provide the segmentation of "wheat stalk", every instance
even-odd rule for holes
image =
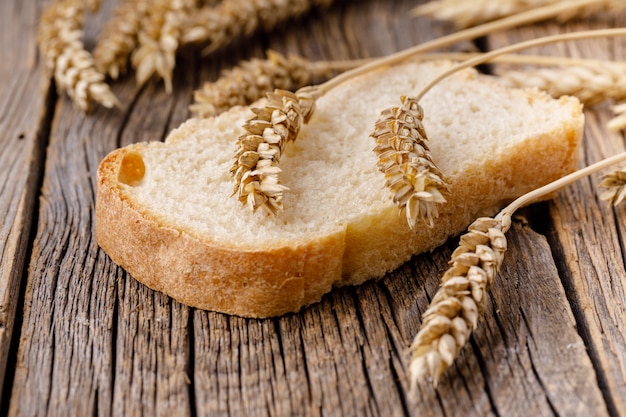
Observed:
[[[350,79],[373,70],[400,62],[424,52],[449,45],[462,40],[470,39],[490,33],[494,31],[551,17],[559,13],[578,9],[581,4],[586,4],[593,0],[577,0],[575,4],[558,4],[540,8],[462,31],[415,46],[363,65],[339,75],[324,83],[314,87],[303,87],[307,90],[299,89],[299,97],[305,97],[310,111],[304,122],[313,111],[315,102],[318,98],[338,85]],[[233,174],[239,171],[240,165],[246,170],[254,171],[256,160],[239,161],[242,155],[242,150],[248,147],[240,139],[237,146],[236,161],[231,170],[237,183],[236,188],[240,201],[247,202],[250,207],[258,207],[270,199],[261,192],[246,194],[241,186],[242,176]],[[506,50],[497,53],[485,54],[486,59],[491,59],[510,51]],[[442,78],[446,77],[450,73],[442,75],[440,79],[434,80],[424,93]],[[466,60],[471,65],[477,65],[482,59]],[[524,47],[536,46],[532,43],[524,43]],[[607,33],[614,33],[609,31],[595,36],[603,36]],[[275,167],[277,176],[280,171],[276,165]],[[284,188],[278,193],[281,199]],[[269,209],[269,213],[274,213],[278,210]],[[299,126],[293,139],[297,137],[299,130]],[[282,208],[282,201],[277,207]],[[591,36],[588,32],[583,36]],[[454,68],[453,72],[461,68]]]
[[[439,20],[450,21],[458,28],[465,28],[470,27],[497,19],[528,11],[538,7],[561,3],[573,3],[579,0],[501,0],[497,1],[485,0],[474,0],[470,2],[462,0],[438,0],[421,5],[411,10],[414,16],[430,16]],[[557,19],[564,21],[576,17],[581,17],[600,12],[622,12],[626,7],[622,0],[596,0],[594,1],[585,1],[583,6],[577,10],[559,14]]]
[[[312,62],[296,55],[285,56],[275,51],[269,50],[267,54],[267,59],[254,59],[247,61],[232,69],[224,72],[216,82],[205,83],[202,87],[194,92],[194,102],[188,109],[198,117],[210,117],[219,114],[236,105],[248,105],[261,98],[267,93],[276,89],[294,91],[309,84],[318,79],[326,79],[335,72],[361,65],[363,60],[328,62],[324,61]]]
[[[338,85],[352,78],[383,67],[395,64],[424,53],[451,45],[461,41],[473,39],[498,31],[551,18],[566,13],[575,13],[588,6],[604,0],[572,0],[567,2],[559,2],[510,16],[474,27],[458,31],[392,54],[365,64],[341,74],[316,87],[316,96],[320,97]],[[500,54],[489,56],[493,59]]]
[[[257,139],[249,144],[244,144],[240,138],[238,142],[238,150],[235,157],[236,161],[231,169],[237,183],[235,191],[239,196],[240,201],[245,202],[254,209],[265,205],[268,200],[269,213],[275,213],[282,208],[282,197],[285,187],[278,188],[279,183],[277,176],[280,171],[277,165],[278,159],[272,162],[272,176],[276,175],[275,183],[268,183],[268,187],[275,196],[265,195],[258,181],[250,181],[254,186],[242,183],[244,176],[236,173],[242,170],[256,172],[257,157],[242,160],[243,155],[251,155],[244,150],[251,146],[257,146],[261,143]],[[626,34],[626,29],[606,29],[577,32],[546,37],[523,42],[495,50],[467,60],[443,72],[428,83],[414,98],[417,103],[434,86],[448,76],[462,69],[478,65],[503,55],[532,47],[540,46],[553,42],[599,37],[622,36]],[[342,74],[318,86],[310,87],[304,87],[296,92],[297,99],[307,110],[303,122],[307,121],[313,111],[316,100],[323,94],[346,80],[377,68],[399,62],[412,56],[426,46],[422,45],[405,50],[388,57],[378,60]],[[258,122],[262,124],[268,122],[266,115],[276,109],[268,108],[255,111]],[[301,126],[297,125],[291,140],[296,140]],[[250,122],[244,128],[248,129]],[[282,150],[280,146],[279,158]]]
[[[268,103],[265,107],[252,109],[256,116],[243,126],[247,133],[238,139],[238,149],[235,155],[235,160],[230,171],[234,177],[236,184],[233,194],[237,194],[240,201],[255,211],[261,207],[267,214],[274,214],[283,209],[282,201],[283,193],[287,188],[279,182],[278,174],[282,171],[277,165],[287,142],[295,140],[302,124],[311,114],[313,100],[305,90],[294,93],[282,90],[267,94]]]
[[[435,387],[443,373],[454,362],[476,328],[480,314],[484,308],[485,294],[492,285],[503,260],[507,245],[505,234],[511,226],[511,217],[519,208],[546,196],[579,179],[618,163],[626,160],[626,151],[578,171],[528,193],[517,199],[504,209],[494,218],[479,218],[468,228],[468,232],[461,237],[459,245],[451,257],[451,267],[444,273],[440,287],[423,316],[422,326],[414,339],[410,348],[411,357],[409,367],[411,392],[415,392],[418,382],[430,380]],[[624,186],[623,179],[620,186]]]
[[[371,136],[377,142],[374,150],[378,158],[378,169],[385,174],[386,186],[392,191],[394,203],[401,209],[405,210],[406,218],[411,230],[415,227],[419,219],[430,227],[434,226],[434,218],[438,217],[438,204],[445,203],[444,193],[448,192],[448,182],[434,162],[427,144],[428,139],[422,121],[424,115],[423,110],[414,98],[403,96],[401,100],[402,105],[384,110],[375,125],[375,129]]]
[[[205,6],[192,15],[188,16],[183,24],[181,40],[182,44],[197,43],[204,43],[208,45],[204,52],[209,53],[215,51],[239,36],[247,36],[261,28],[267,31],[271,31],[279,24],[287,20],[296,18],[307,12],[313,7],[324,7],[330,5],[333,0],[294,0],[290,1],[278,0],[224,0],[214,6]]]
[[[310,61],[300,56],[291,54],[288,57],[270,49],[265,60],[255,58],[244,62],[230,70],[225,70],[217,81],[205,83],[202,87],[194,92],[195,102],[188,108],[197,117],[211,117],[219,114],[236,105],[249,105],[274,89],[294,90],[320,79],[327,78],[334,72],[340,72],[352,69],[374,61],[374,58],[339,61]],[[498,63],[555,66],[567,67],[561,71],[568,71],[570,67],[583,67],[574,70],[567,80],[578,74],[581,79],[579,84],[591,85],[589,89],[580,88],[556,89],[549,80],[558,78],[558,70],[550,70],[545,82],[541,77],[544,71],[538,71],[535,76],[524,77],[525,72],[502,71],[498,76],[509,86],[526,87],[531,86],[550,90],[553,96],[575,95],[587,105],[594,104],[606,98],[619,98],[625,90],[622,72],[626,72],[626,65],[617,62],[534,55],[513,55],[502,55],[492,60]],[[437,52],[420,54],[414,58],[422,61],[442,60],[461,61],[481,55],[483,53]],[[570,81],[567,85],[575,85]]]
[[[101,72],[108,75],[113,79],[116,79],[125,72],[128,67],[131,53],[137,48],[138,42],[138,35],[140,28],[144,21],[152,4],[151,0],[122,0],[117,6],[114,11],[113,17],[107,22],[98,38],[93,52],[96,68]]]
[[[444,79],[454,73],[462,69],[475,66],[509,53],[554,42],[560,42],[565,40],[586,39],[593,37],[616,36],[621,36],[626,34],[626,29],[605,29],[607,30],[586,31],[545,37],[518,43],[476,56],[458,64],[442,72],[427,83],[412,99],[415,105],[419,106],[419,100],[436,85]],[[412,190],[417,192],[410,197],[418,207],[424,206],[432,209],[434,203],[442,204],[446,200],[434,193],[426,194],[417,189]],[[393,182],[388,181],[387,184],[391,188],[395,195],[398,193]],[[402,192],[409,192],[410,188],[405,184],[400,183]],[[413,137],[426,136],[425,132],[412,134]],[[435,212],[433,210],[433,216],[427,216],[428,223],[432,223]],[[425,166],[421,172],[427,172],[430,168]],[[431,200],[431,195],[435,196],[436,200]],[[411,225],[411,219],[409,219],[409,225]],[[445,186],[445,181],[441,186]]]
[[[106,107],[110,108],[120,103],[104,81],[104,75],[96,70],[92,55],[84,49],[82,38],[84,34],[83,28],[85,15],[85,3],[77,0],[63,0],[49,4],[42,14],[39,23],[38,42],[47,67],[53,74],[58,89],[67,93],[76,107],[86,112],[90,110],[92,101],[96,101]],[[98,6],[94,2],[91,7]]]

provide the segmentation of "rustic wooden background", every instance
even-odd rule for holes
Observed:
[[[160,82],[137,88],[131,76],[114,84],[114,91],[124,104],[122,110],[99,109],[86,117],[76,111],[66,97],[57,95],[42,66],[35,44],[36,23],[47,0],[7,0],[0,2],[0,352],[1,416],[131,416],[172,415],[214,416],[626,416],[626,273],[624,269],[626,208],[611,209],[596,198],[597,175],[559,193],[553,201],[531,206],[509,232],[510,247],[476,334],[437,388],[421,385],[415,398],[408,397],[407,349],[454,246],[454,241],[428,255],[419,256],[379,282],[334,291],[321,302],[297,314],[266,320],[251,320],[191,309],[137,283],[103,254],[95,244],[93,211],[95,174],[99,161],[114,148],[138,141],[159,140],[186,119],[193,89],[241,59],[263,55],[266,48],[299,53],[311,59],[361,58],[386,54],[453,31],[449,25],[423,18],[411,19],[408,13],[420,0],[380,0],[340,1],[328,11],[316,12],[271,34],[260,34],[204,59],[191,51],[182,54],[176,69],[174,94],[166,95]],[[587,125],[580,166],[624,150],[624,133],[610,133],[604,128],[611,111],[606,103],[587,110]],[[477,43],[486,49],[543,34],[593,27],[624,26],[626,17],[603,17],[565,24],[547,23],[494,34]],[[554,45],[539,52],[579,57],[625,60],[626,39],[612,39]],[[103,21],[110,15],[114,2],[105,2],[100,14],[91,18],[86,43],[91,47]]]

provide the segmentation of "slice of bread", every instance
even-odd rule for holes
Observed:
[[[410,231],[405,216],[393,204],[382,173],[378,171],[370,133],[382,109],[400,105],[400,95],[412,95],[450,63],[419,63],[409,62],[366,74],[340,85],[318,100],[315,113],[296,141],[289,144],[281,160],[281,181],[290,189],[284,194],[284,211],[275,217],[252,212],[231,195],[234,185],[229,170],[243,123],[253,115],[248,108],[237,107],[213,119],[191,119],[170,134],[165,143],[139,143],[114,151],[102,161],[98,175],[96,213],[97,241],[107,254],[139,281],[190,306],[249,317],[268,317],[296,311],[318,300],[334,286],[353,284],[384,276],[417,254],[435,248],[462,231],[478,216],[495,214],[507,201],[575,170],[584,121],[580,104],[574,97],[555,100],[539,92],[507,89],[469,69],[444,80],[421,100],[433,158],[451,181],[451,191],[432,229],[422,225]]]

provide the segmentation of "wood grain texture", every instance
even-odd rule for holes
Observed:
[[[603,391],[610,412],[614,415],[626,415],[626,310],[626,280],[624,240],[624,207],[612,209],[598,199],[601,176],[597,175],[566,188],[550,205],[545,217],[547,235],[580,331],[597,371],[598,382]],[[625,150],[623,133],[608,132],[606,125],[612,115],[607,102],[587,109],[585,137],[581,151],[580,166],[585,166]],[[623,61],[626,40],[622,38],[613,38],[555,44],[541,48],[541,54],[566,55],[582,58]],[[565,26],[552,23],[509,31],[505,34],[494,35],[489,39],[493,48],[503,44],[560,32],[612,26],[623,27],[625,22],[624,17],[602,16],[593,21],[569,21]]]
[[[33,80],[48,85],[38,66],[13,87],[23,98],[0,96],[0,104],[12,110],[31,102],[54,116],[48,133],[43,120],[26,118],[24,111],[0,118],[9,135],[25,130],[26,146],[14,141],[0,147],[0,179],[4,180],[0,205],[12,223],[2,223],[2,268],[17,276],[28,266],[19,342],[6,408],[10,416],[179,416],[610,416],[626,415],[623,405],[624,351],[624,209],[610,210],[590,196],[597,177],[559,194],[555,201],[524,212],[531,223],[519,220],[508,234],[510,247],[474,336],[436,389],[426,383],[419,386],[414,399],[408,393],[408,349],[455,245],[454,239],[434,252],[418,256],[378,282],[335,290],[301,313],[259,321],[191,309],[141,285],[107,258],[95,244],[93,217],[95,174],[99,161],[114,148],[141,141],[161,140],[187,118],[194,87],[217,77],[220,70],[252,56],[261,56],[266,48],[299,53],[311,59],[344,59],[384,55],[451,31],[449,25],[408,17],[408,11],[419,2],[369,0],[360,2],[343,1],[326,12],[316,12],[296,25],[283,26],[274,33],[236,42],[227,49],[201,59],[189,50],[178,60],[172,96],[164,93],[162,83],[152,82],[139,89],[130,76],[112,85],[123,106],[120,110],[99,109],[86,117],[76,112],[66,96],[49,103],[33,87]],[[584,163],[623,148],[621,135],[605,136],[606,107],[589,113]],[[13,0],[0,5],[1,18],[23,14],[33,21],[41,6],[34,0]],[[563,54],[577,56],[598,48],[620,57],[625,45],[601,42],[582,49],[558,49]],[[105,1],[103,14],[93,18],[86,37],[89,46],[114,3]],[[29,225],[36,217],[37,225],[31,252],[26,259]],[[45,156],[35,150],[37,131],[48,145]],[[25,46],[14,53],[26,62],[35,62]],[[40,204],[37,216],[27,211],[39,191]],[[43,172],[43,188],[36,189],[33,172]],[[1,33],[16,33],[21,28],[1,25]],[[519,32],[509,36],[535,36],[537,32]],[[531,224],[546,234],[548,239],[530,228]],[[492,45],[506,40],[492,36]],[[3,353],[11,333],[0,348]],[[557,30],[549,25],[539,31]]]
[[[35,27],[40,5],[35,1],[21,3],[12,1],[0,3],[0,50],[2,54],[0,61],[0,344],[0,400],[2,395],[5,371],[12,338],[19,293],[26,262],[30,231],[33,220],[39,183],[42,170],[49,115],[46,108],[48,92],[50,85],[42,76],[42,69],[37,56],[34,30],[23,31],[23,27],[30,28]]]

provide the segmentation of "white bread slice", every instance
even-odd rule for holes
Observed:
[[[339,86],[318,100],[314,114],[295,143],[290,143],[281,161],[281,181],[291,189],[284,194],[284,211],[275,217],[252,212],[231,195],[234,185],[229,173],[237,137],[243,133],[242,124],[253,115],[248,108],[238,107],[213,119],[191,119],[170,134],[165,143],[139,143],[114,151],[102,161],[98,174],[96,216],[97,242],[111,258],[141,282],[190,306],[249,317],[268,317],[296,311],[318,300],[334,286],[359,283],[386,275],[416,254],[433,249],[464,230],[477,216],[491,215],[513,198],[575,170],[584,121],[580,104],[575,98],[552,99],[540,92],[505,89],[488,78],[468,69],[445,80],[428,93],[421,102],[425,112],[424,123],[434,159],[451,181],[451,192],[432,229],[422,225],[412,230],[391,200],[390,191],[384,187],[384,175],[377,170],[373,139],[368,137],[381,110],[400,105],[400,95],[411,95],[450,63],[417,63],[409,62],[364,75]]]

